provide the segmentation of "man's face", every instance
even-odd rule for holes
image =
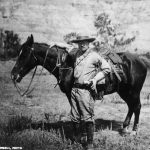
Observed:
[[[81,42],[77,45],[79,45],[79,49],[84,52],[89,48],[89,42],[85,41],[83,42]]]

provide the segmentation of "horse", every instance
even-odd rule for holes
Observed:
[[[38,43],[34,42],[33,34],[32,36],[28,37],[26,42],[21,46],[19,55],[16,61],[16,63],[11,72],[12,79],[14,83],[20,82],[24,76],[30,72],[36,66],[40,65],[46,69],[52,74],[56,77],[57,81],[61,91],[65,93],[70,103],[71,103],[71,89],[73,88],[74,80],[73,74],[74,72],[74,66],[76,51],[68,53],[66,49],[55,45],[51,47],[44,43]],[[128,112],[124,121],[122,131],[124,133],[128,133],[128,129],[132,115],[135,115],[133,128],[132,129],[132,133],[137,135],[139,124],[139,119],[141,107],[140,94],[144,82],[147,74],[147,71],[150,67],[149,61],[144,58],[140,58],[136,54],[132,54],[128,52],[120,52],[118,54],[122,61],[122,68],[124,73],[126,77],[126,81],[118,82],[118,78],[114,75],[112,83],[113,83],[112,90],[105,90],[105,95],[117,92],[120,96],[127,104],[128,108]]]

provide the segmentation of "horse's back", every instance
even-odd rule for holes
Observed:
[[[147,72],[147,68],[145,64],[139,57],[137,54],[126,52],[121,52],[123,53],[118,53],[118,54],[121,58],[123,62],[122,66],[126,75],[127,79],[127,84],[130,85],[131,88],[137,89],[141,90],[142,87],[146,77]]]
[[[140,71],[147,71],[147,68],[145,64],[139,57],[140,56],[134,53],[126,52],[119,52],[121,53],[117,53],[121,58],[123,62],[123,64],[128,64],[128,66],[132,67],[129,69],[133,69],[135,66],[137,71],[139,70]]]

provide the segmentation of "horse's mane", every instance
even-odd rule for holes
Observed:
[[[51,47],[50,46],[49,44],[43,43],[39,43],[35,42],[34,44],[40,47],[46,47],[55,48],[62,49],[66,51],[68,54],[68,52],[65,47],[60,47],[62,46],[55,45]]]
[[[35,45],[42,50],[43,48],[48,49],[48,48],[52,49],[56,49],[56,50],[67,54],[66,61],[68,64],[72,64],[75,60],[76,53],[77,49],[74,49],[70,52],[67,51],[67,48],[59,46],[60,45],[55,45],[51,47],[49,47],[51,46],[45,43],[39,43],[35,42],[34,45]]]
[[[76,61],[76,57],[78,50],[77,48],[73,48],[69,53],[70,56],[73,62],[75,62]]]

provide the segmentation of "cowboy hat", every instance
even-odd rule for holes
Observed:
[[[91,43],[89,42],[93,42],[95,39],[96,38],[91,38],[87,36],[79,36],[74,40],[69,41],[72,43],[77,43],[85,41]]]

